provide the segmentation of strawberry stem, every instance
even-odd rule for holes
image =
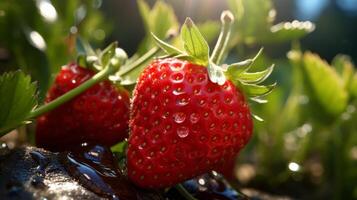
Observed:
[[[198,200],[190,194],[183,186],[182,184],[177,184],[175,187],[184,198],[188,200]]]
[[[121,77],[129,73],[133,70],[137,68],[139,66],[143,64],[153,57],[156,54],[160,51],[160,48],[158,47],[154,47],[138,59],[127,66],[123,66],[122,69],[124,70],[121,70],[116,74]]]
[[[231,28],[234,20],[234,16],[233,15],[230,11],[226,10],[227,11],[223,11],[221,15],[221,24],[222,22],[221,31],[218,40],[211,56],[211,61],[217,65],[221,64],[222,61],[225,56],[227,48],[228,43],[230,38],[231,32]]]
[[[89,79],[82,84],[70,91],[52,101],[47,104],[45,104],[34,110],[27,116],[27,119],[33,119],[46,113],[52,110],[69,101],[94,85],[105,79],[110,75],[116,72],[122,64],[126,59],[126,55],[119,55],[118,57],[114,58],[111,59],[111,60],[103,70],[99,72]]]

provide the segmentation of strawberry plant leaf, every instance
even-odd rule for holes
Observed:
[[[190,18],[187,18],[184,24],[181,29],[181,37],[184,43],[184,47],[186,51],[187,54],[195,58],[197,63],[202,65],[207,66],[209,58],[209,47],[206,41],[194,23]]]
[[[342,79],[338,75],[334,68],[333,68],[327,63],[323,60],[317,55],[310,53],[305,53],[303,57],[303,64],[304,74],[306,78],[307,82],[307,87],[315,101],[329,114],[333,116],[337,116],[342,113],[345,109],[347,105],[348,95],[344,87]]]
[[[356,98],[357,96],[357,73],[355,73],[352,78],[351,81],[349,89],[350,94],[352,98]]]
[[[22,124],[25,124],[27,115],[36,107],[37,101],[35,97],[36,89],[36,85],[33,83],[31,83],[31,78],[20,71],[6,73],[0,76],[0,133],[0,137],[12,129]]]
[[[345,88],[348,89],[348,88],[353,77],[354,71],[354,66],[350,58],[351,57],[349,57],[345,55],[338,55],[333,59],[332,64],[336,69],[337,73],[342,77]]]
[[[166,38],[169,32],[177,33],[178,31],[179,23],[174,12],[173,8],[168,4],[160,0],[155,3],[151,10],[149,6],[144,0],[138,0],[138,5],[142,20],[144,24],[146,35],[139,47],[137,54],[142,55],[151,49],[154,45],[154,41],[151,35],[153,33],[159,38]]]
[[[300,39],[301,38],[314,31],[315,29],[315,25],[311,22],[307,21],[303,21],[305,22],[294,20],[296,21],[290,22],[282,22],[275,25],[270,28],[270,34],[268,34],[264,37],[261,38],[262,42],[267,43],[273,43],[282,42]]]

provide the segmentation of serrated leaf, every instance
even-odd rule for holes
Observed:
[[[242,82],[240,83],[243,88],[243,90],[246,94],[247,96],[254,97],[260,97],[268,94],[275,88],[276,84],[276,83],[269,85],[259,85],[243,83]]]
[[[181,29],[181,37],[187,54],[197,59],[197,64],[201,64],[202,65],[207,66],[209,59],[209,47],[207,43],[202,35],[194,23],[190,18],[187,18],[184,24]]]
[[[303,57],[303,63],[304,75],[307,81],[306,83],[311,95],[315,100],[327,113],[331,115],[336,116],[342,113],[345,109],[347,105],[348,95],[345,89],[343,84],[343,80],[339,77],[335,70],[331,67],[317,55],[310,53],[305,53]]]
[[[272,66],[263,71],[250,73],[248,72],[241,73],[236,77],[239,81],[252,84],[252,83],[256,83],[255,84],[263,82],[263,81],[267,79],[272,72],[274,68],[274,65],[272,65]]]
[[[174,56],[179,55],[184,53],[175,47],[161,40],[156,36],[152,33],[152,37],[153,37],[157,45],[169,55]]]
[[[207,68],[208,72],[209,78],[211,81],[211,82],[216,83],[219,85],[223,85],[226,81],[225,70],[219,66],[218,66],[212,62],[209,62],[209,64]]]
[[[6,73],[0,76],[0,132],[0,136],[1,136],[11,129],[15,128],[19,125],[24,124],[27,116],[32,110],[36,106],[37,102],[35,98],[36,88],[35,84],[31,82],[31,78],[20,71]]]

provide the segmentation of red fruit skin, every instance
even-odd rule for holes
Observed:
[[[69,150],[73,148],[77,148],[81,143],[85,142],[105,145],[110,146],[115,144],[127,137],[128,132],[129,110],[130,105],[129,94],[125,89],[119,89],[108,81],[102,81],[68,102],[64,104],[52,111],[38,118],[36,132],[36,142],[37,146],[54,151],[60,151]],[[73,89],[93,76],[95,73],[88,69],[79,66],[73,63],[63,67],[57,76],[53,85],[50,89],[46,97],[46,103],[51,101]]]
[[[129,137],[127,156],[128,177],[137,185],[146,188],[159,188],[168,187],[214,169],[218,170],[223,169],[225,165],[231,161],[251,137],[253,125],[250,111],[244,96],[233,83],[227,80],[222,87],[210,81],[205,67],[172,58],[153,61],[144,71],[139,78],[134,94],[129,125],[131,133]]]

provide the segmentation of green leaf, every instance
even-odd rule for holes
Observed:
[[[152,33],[152,37],[153,37],[157,45],[169,55],[174,56],[179,55],[184,53],[175,47],[161,40],[156,36]]]
[[[349,89],[351,97],[354,98],[356,98],[357,96],[357,73],[355,73],[352,78],[351,81]]]
[[[282,22],[271,27],[270,30],[270,34],[266,34],[266,36],[261,38],[262,42],[267,43],[273,43],[289,41],[296,40],[301,38],[314,31],[315,30],[315,26],[312,22],[308,21],[303,22],[295,20],[292,22]]]
[[[236,19],[237,19],[235,24],[232,35],[236,37],[232,40],[240,40],[247,44],[251,44],[257,42],[263,36],[267,34],[272,23],[275,17],[275,10],[273,9],[272,0],[228,0],[229,9],[234,13]]]
[[[103,67],[107,66],[110,61],[110,59],[114,57],[116,49],[118,45],[118,43],[116,42],[114,42],[112,43],[101,52],[99,56],[100,56],[100,58],[101,66]]]
[[[190,18],[187,18],[184,24],[181,29],[181,37],[184,43],[184,47],[186,51],[187,54],[197,59],[197,64],[201,64],[202,65],[207,66],[209,59],[209,47],[203,36]]]
[[[19,71],[14,72],[6,73],[0,76],[0,132],[0,136],[22,124],[26,123],[26,118],[29,113],[34,109],[37,103],[35,96],[36,90],[35,84],[31,82],[30,76],[26,76],[23,72]]]
[[[335,70],[331,67],[317,55],[310,53],[305,53],[303,57],[303,62],[304,76],[306,77],[307,83],[306,83],[311,95],[320,106],[329,114],[333,116],[336,116],[342,113],[345,109],[347,105],[348,95],[345,89],[343,84],[343,80],[339,77]]]
[[[150,16],[150,10],[149,5],[145,2],[147,1],[142,0],[138,0],[137,2],[138,4],[139,12],[141,16],[141,17],[143,20],[144,26],[146,30],[150,30],[150,20],[149,22]]]
[[[240,84],[243,88],[243,90],[247,96],[254,97],[259,97],[264,96],[270,93],[275,88],[276,84],[276,83],[269,85],[261,85],[249,84],[240,82]]]
[[[354,66],[349,56],[343,55],[338,55],[333,59],[332,64],[336,69],[337,72],[343,80],[344,86],[348,89],[354,73]]]
[[[138,0],[138,5],[141,16],[144,24],[146,35],[140,45],[137,53],[139,56],[144,54],[151,49],[154,45],[154,41],[151,35],[152,33],[159,38],[166,38],[169,32],[177,33],[178,31],[179,23],[175,15],[173,8],[168,4],[160,0],[156,2],[152,9],[150,9],[148,4],[142,0]]]
[[[227,70],[226,75],[229,79],[236,80],[236,76],[237,77],[242,73],[247,71],[251,68],[254,63],[259,57],[262,53],[263,52],[263,48],[261,48],[258,52],[253,59],[249,59],[236,63],[231,64],[227,66]]]
[[[255,84],[263,82],[263,81],[267,79],[272,72],[274,68],[274,65],[272,65],[272,66],[262,71],[258,72],[251,73],[245,72],[240,74],[236,77],[239,81],[252,84],[253,83]]]
[[[230,78],[230,79],[234,79],[240,74],[247,71],[251,66],[253,62],[253,60],[252,59],[249,59],[236,63],[231,64],[227,66],[227,71],[226,76]]]

